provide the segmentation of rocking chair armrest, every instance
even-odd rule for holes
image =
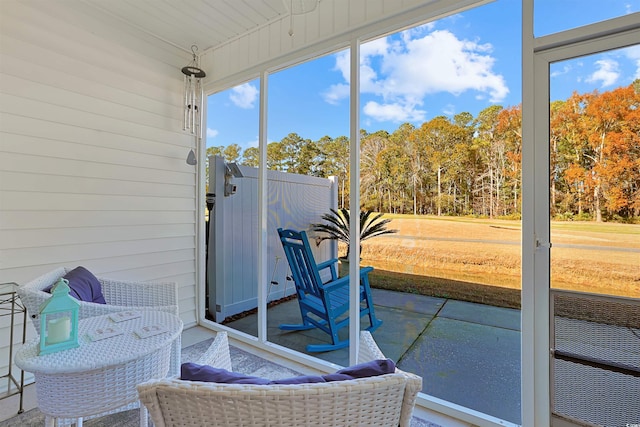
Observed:
[[[327,283],[323,284],[322,288],[325,293],[329,293],[335,291],[340,288],[347,286],[348,286],[349,282],[349,276],[343,276],[345,277],[338,278]]]
[[[360,274],[361,278],[364,274],[365,275],[374,270],[374,267],[370,266],[365,266],[367,267],[361,267],[360,272]]]
[[[323,288],[325,292],[330,292],[336,288],[339,288],[343,286],[348,285],[349,279],[349,275],[331,280],[330,282],[324,283]],[[367,267],[362,267],[360,271],[360,278],[367,276],[369,272],[373,271],[375,268],[369,266]],[[368,280],[361,280],[361,284],[368,285]]]
[[[318,271],[319,270],[320,270],[330,267],[334,265],[338,262],[338,258],[334,258],[327,261],[317,264]]]
[[[335,265],[337,264],[338,260],[337,258],[334,258],[316,265],[318,266],[317,267],[318,272],[319,272],[327,268],[329,268],[331,273],[331,279],[332,281],[336,279],[337,279],[337,273]]]

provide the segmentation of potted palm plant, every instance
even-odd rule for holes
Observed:
[[[340,258],[341,262],[347,261],[349,257],[350,244],[350,211],[344,208],[338,210],[330,209],[330,213],[325,214],[321,217],[328,223],[317,223],[311,224],[313,230],[324,234],[316,238],[316,242],[318,245],[325,240],[335,240],[347,244],[347,252],[344,258]],[[381,235],[396,233],[396,229],[387,229],[387,225],[392,219],[382,219],[383,214],[370,211],[360,211],[360,242]],[[362,249],[360,245],[359,252],[360,254]]]

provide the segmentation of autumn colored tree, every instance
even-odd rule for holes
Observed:
[[[583,156],[584,149],[579,143],[579,120],[582,110],[580,94],[574,93],[567,101],[556,101],[550,105],[550,152],[551,214],[554,215],[558,209],[568,213],[575,213],[582,217],[585,201],[583,175],[587,165]]]
[[[632,85],[601,93],[595,92],[587,97],[582,124],[587,135],[588,144],[593,154],[593,166],[588,178],[592,188],[596,213],[596,221],[601,221],[603,208],[610,215],[627,215],[634,207],[634,202],[638,197],[638,184],[640,184],[640,171],[637,163],[640,156],[640,95]]]
[[[640,174],[638,163],[640,156],[640,96],[632,85],[601,93],[597,91],[587,94],[574,93],[564,104],[562,110],[565,123],[552,129],[566,142],[565,150],[574,153],[564,172],[564,177],[574,191],[579,193],[578,213],[582,210],[582,201],[583,197],[596,221],[603,221],[603,211],[610,217],[614,215],[625,217],[636,215],[638,211],[637,203]]]
[[[521,106],[504,107],[495,105],[485,108],[475,117],[465,112],[452,117],[438,116],[417,127],[405,122],[390,134],[386,131],[360,132],[361,158],[361,201],[364,208],[385,212],[449,215],[467,214],[495,216],[518,214],[521,208],[521,163],[522,159]],[[551,216],[572,218],[590,215],[597,221],[638,217],[640,213],[640,79],[630,85],[601,93],[597,91],[586,94],[573,93],[567,100],[550,103],[549,172]],[[334,139],[327,135],[313,142],[292,132],[281,140],[267,144],[267,168],[277,170],[325,177],[338,176],[340,207],[348,207],[349,157],[349,138],[342,136]],[[208,155],[222,155],[228,162],[241,160],[245,164],[258,167],[259,149],[252,147],[242,152],[237,144],[207,148]]]
[[[502,170],[500,175],[504,177],[505,197],[507,189],[510,189],[512,203],[510,207],[505,204],[504,209],[504,214],[520,212],[521,196],[521,181],[522,139],[522,117],[521,106],[515,106],[501,110],[497,117],[496,138],[502,141],[501,147],[504,147],[504,156],[501,163]]]

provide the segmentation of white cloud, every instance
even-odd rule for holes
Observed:
[[[492,70],[496,60],[491,56],[492,46],[468,40],[461,40],[449,31],[443,30],[431,31],[433,27],[429,24],[401,32],[400,38],[384,37],[362,45],[360,63],[360,88],[362,93],[381,97],[381,101],[371,101],[365,105],[364,113],[379,121],[419,121],[424,119],[426,112],[420,108],[426,95],[444,92],[459,95],[467,91],[477,91],[476,96],[496,103],[504,100],[509,92],[503,77]],[[349,52],[342,52],[336,55],[336,64],[334,69],[340,72],[345,83],[333,85],[323,94],[326,101],[334,104],[348,96],[349,70]]]
[[[431,31],[435,29],[437,23],[433,22],[431,22],[415,27],[410,28],[401,32],[401,38],[406,42],[416,38],[422,37]]]
[[[620,75],[618,62],[614,60],[610,59],[603,59],[595,62],[595,65],[598,69],[585,80],[590,83],[594,83],[601,82],[601,87],[605,87],[613,85],[618,79]]]
[[[451,104],[447,104],[443,109],[443,114],[445,114],[447,116],[454,116],[456,113],[456,109],[455,105]]]
[[[323,99],[328,103],[332,105],[336,105],[339,104],[340,100],[347,98],[349,96],[350,88],[349,84],[339,83],[338,84],[332,85],[330,87],[327,91],[322,94]]]
[[[207,126],[206,133],[206,137],[209,138],[215,138],[219,133],[219,131],[215,129],[209,128]]]
[[[474,90],[487,95],[492,102],[501,102],[509,92],[502,76],[491,72],[495,59],[489,55],[491,46],[457,38],[454,34],[448,31],[439,30],[419,39],[414,39],[406,44],[406,52],[393,52],[387,57],[390,65],[385,87],[391,94],[398,93],[408,97],[419,97],[438,92],[448,92],[457,95],[469,90]]]
[[[426,117],[426,111],[417,109],[415,105],[409,105],[401,103],[394,103],[380,104],[374,101],[368,101],[363,108],[364,113],[369,116],[378,121],[409,122],[413,122],[424,121]]]
[[[633,79],[640,79],[640,45],[635,45],[625,49],[624,52],[628,59],[634,62],[636,67]]]
[[[556,69],[552,72],[550,73],[550,77],[557,77],[568,73],[572,70],[571,66],[567,65],[565,65],[561,68],[563,69]]]
[[[241,85],[234,87],[229,97],[234,104],[240,108],[247,109],[253,108],[258,97],[259,92],[256,87],[249,83],[246,83]]]
[[[333,69],[340,72],[344,81],[348,83],[350,80],[350,58],[349,51],[342,51],[335,55],[336,63]]]

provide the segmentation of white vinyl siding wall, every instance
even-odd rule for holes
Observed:
[[[182,133],[182,75],[179,69],[189,61],[191,55],[105,17],[98,20],[84,13],[81,1],[67,8],[55,2],[2,2],[0,9],[0,282],[24,282],[57,267],[83,265],[96,274],[106,277],[143,281],[175,281],[179,283],[181,317],[187,327],[196,323],[196,218],[197,168],[185,163],[188,150],[195,144],[194,137]],[[0,322],[0,371],[7,367],[8,321]],[[29,324],[28,335],[36,333]]]

